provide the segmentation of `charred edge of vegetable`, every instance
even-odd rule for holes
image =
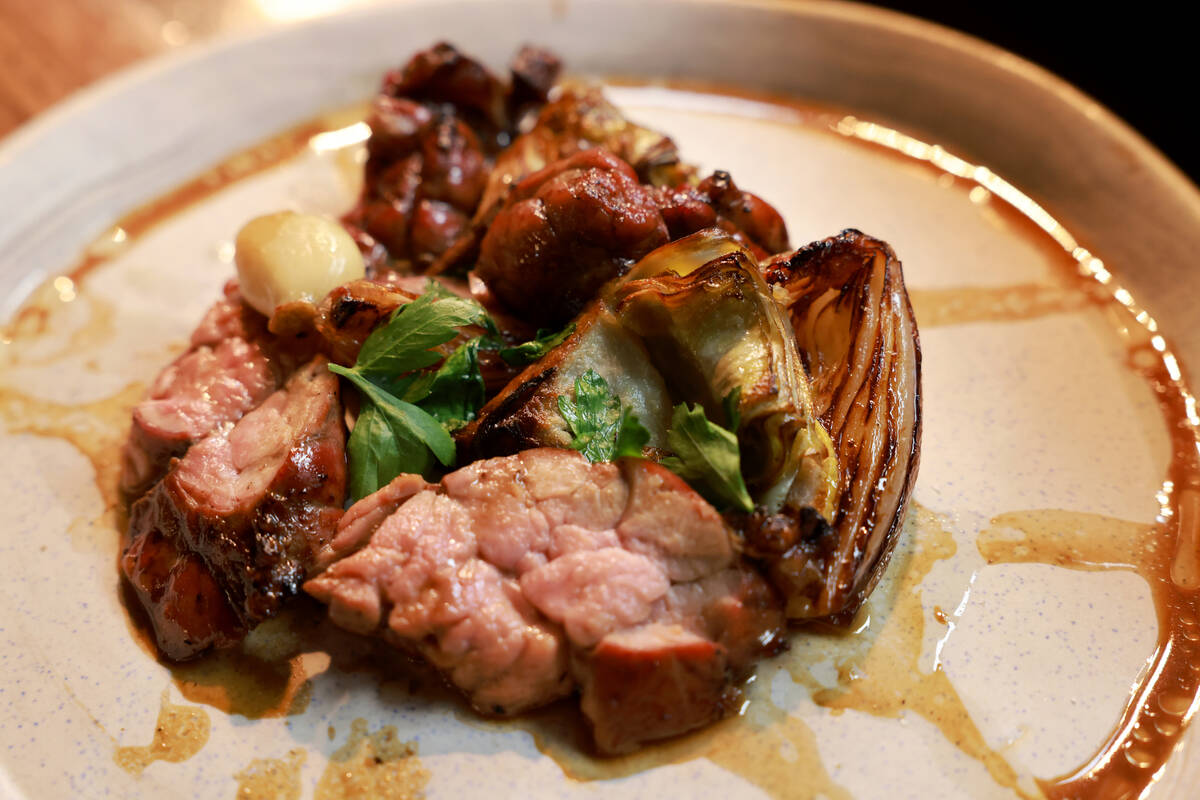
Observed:
[[[913,431],[906,452],[902,452],[897,430],[888,425],[883,471],[902,457],[903,483],[891,520],[877,520],[878,489],[871,491],[858,531],[845,532],[847,505],[853,501],[851,486],[856,482],[862,450],[845,441],[845,420],[836,418],[836,400],[852,389],[856,395],[865,387],[872,396],[878,395],[883,354],[877,342],[871,348],[871,360],[865,380],[856,386],[825,386],[814,394],[820,417],[838,447],[844,491],[833,526],[843,544],[842,553],[867,553],[872,539],[879,543],[876,552],[866,558],[835,559],[831,566],[838,572],[826,586],[823,606],[828,613],[827,621],[839,625],[849,624],[886,569],[903,523],[919,467],[921,437],[923,429],[920,340],[915,318],[904,284],[901,264],[890,246],[855,229],[846,229],[837,236],[814,242],[789,255],[764,264],[764,274],[769,284],[786,286],[793,281],[801,281],[811,288],[798,293],[791,317],[828,291],[854,292],[854,308],[851,331],[860,323],[865,303],[877,303],[882,314],[874,338],[884,335],[883,325],[892,325],[893,348],[900,362],[911,358]],[[817,390],[824,376],[802,345],[801,352]],[[886,395],[891,396],[896,373],[888,369]],[[883,275],[878,281],[861,277],[872,274],[882,267]],[[844,378],[851,372],[840,364],[833,372]],[[880,523],[887,526],[880,536],[876,530]],[[871,291],[874,284],[879,286],[878,296]],[[852,332],[851,342],[860,338]]]
[[[527,368],[522,374],[511,380],[506,388],[479,411],[474,421],[456,433],[462,463],[469,463],[479,458],[511,455],[526,449],[540,446],[540,440],[524,429],[526,422],[532,426],[537,423],[522,412],[525,405],[537,392],[542,385],[553,381],[557,374],[556,367],[542,368],[540,360]]]

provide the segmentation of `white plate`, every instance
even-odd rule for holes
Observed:
[[[801,796],[1008,797],[1007,768],[1020,786],[1073,769],[1104,742],[1155,646],[1155,619],[1146,582],[1130,571],[1077,571],[1037,564],[985,564],[978,533],[1028,523],[1030,509],[1062,509],[1056,529],[1068,530],[1086,513],[1120,521],[1098,525],[1122,533],[1153,522],[1167,461],[1168,439],[1151,390],[1125,366],[1127,347],[1108,312],[1061,288],[1073,263],[1050,237],[1004,210],[995,177],[909,143],[908,150],[962,173],[954,180],[854,137],[905,147],[905,140],[846,119],[840,133],[803,124],[779,106],[627,87],[613,93],[635,118],[674,135],[688,160],[724,169],[780,207],[796,245],[852,225],[891,242],[903,260],[923,328],[926,428],[915,510],[887,579],[872,602],[870,630],[850,639],[798,633],[789,656],[761,668],[746,719],[606,770],[627,773],[602,784],[570,780],[522,728],[477,723],[444,700],[307,656],[312,695],[302,715],[253,720],[200,706],[212,729],[200,752],[178,763],[156,762],[135,779],[113,761],[117,746],[149,744],[163,690],[184,706],[168,672],[135,643],[117,594],[116,543],[92,469],[112,456],[136,381],[147,381],[170,356],[231,272],[226,244],[245,217],[283,205],[336,212],[353,196],[335,157],[311,153],[232,185],[134,240],[79,285],[49,284],[50,334],[19,336],[0,360],[0,408],[12,433],[0,436],[0,551],[9,567],[0,590],[1,787],[14,797],[230,797],[251,760],[304,752],[299,778],[307,797],[358,717],[417,742],[431,797],[494,796]],[[838,105],[862,120],[886,123],[988,167],[1049,207],[1088,250],[1099,255],[1156,315],[1185,364],[1200,364],[1200,336],[1191,302],[1200,282],[1188,259],[1200,249],[1200,194],[1140,139],[1077,92],[1007,54],[923,23],[854,5],[570,3],[410,3],[358,11],[199,50],[137,69],[80,96],[12,136],[0,149],[0,307],[6,317],[44,280],[66,270],[117,218],[235,152],[303,120],[368,96],[383,71],[440,37],[499,66],[523,40],[547,44],[563,54],[573,72],[709,80]],[[1200,779],[1200,737],[1193,736],[1157,785],[1154,797],[1186,797]],[[1049,298],[1048,312],[1000,323],[971,318],[981,300]],[[968,715],[973,724],[933,724],[932,700],[952,686],[956,695],[939,708]]]

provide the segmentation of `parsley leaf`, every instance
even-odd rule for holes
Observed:
[[[740,402],[742,390],[742,386],[737,386],[728,393],[724,398],[722,402],[727,421],[727,429],[736,434],[740,426]]]
[[[375,380],[389,378],[433,365],[442,359],[441,355],[432,349],[453,339],[461,326],[480,325],[492,329],[491,319],[477,302],[454,295],[432,281],[425,294],[397,309],[387,323],[371,333],[362,346],[354,370],[361,375]]]
[[[484,404],[486,388],[479,366],[478,352],[484,341],[483,337],[477,337],[463,344],[448,356],[436,372],[423,376],[412,384],[403,398],[416,403],[450,431],[457,430],[473,420],[479,408]]]
[[[530,364],[540,359],[547,353],[561,343],[575,331],[575,323],[571,323],[560,331],[556,332],[539,328],[534,339],[519,345],[500,349],[499,354],[504,361],[513,366],[522,366]]]
[[[449,432],[469,422],[483,402],[485,390],[478,362],[478,351],[486,339],[480,336],[463,344],[445,359],[435,348],[457,337],[461,326],[477,325],[494,332],[493,323],[476,301],[460,298],[431,282],[425,294],[396,310],[388,321],[365,340],[353,369],[331,364],[328,369],[352,382],[364,397],[360,413],[348,443],[351,496],[356,500],[377,490],[403,472],[429,475],[439,464],[448,468],[455,463],[455,445]],[[425,370],[440,361],[436,371]]]
[[[675,455],[663,459],[661,463],[686,481],[717,508],[734,508],[747,512],[753,511],[754,505],[741,474],[739,444],[736,434],[715,424],[708,419],[702,406],[698,404],[689,409],[685,402],[674,407],[671,426],[667,434],[667,444]],[[736,402],[731,402],[732,393],[725,400],[727,412],[730,405],[735,406],[731,419],[736,418]]]
[[[641,457],[643,447],[649,442],[650,432],[641,424],[628,406],[623,406],[620,401],[611,391],[605,379],[593,370],[589,369],[574,381],[574,401],[562,395],[558,399],[558,407],[574,437],[570,446],[583,454],[590,462],[611,461],[623,456]]]
[[[395,397],[354,370],[331,364],[330,370],[350,380],[363,393],[364,397],[375,410],[383,416],[389,426],[394,430],[402,428],[405,434],[404,439],[414,439],[424,444],[444,466],[453,465],[455,454],[455,446],[453,440],[437,419],[418,406]]]
[[[348,487],[351,498],[355,501],[374,492],[402,473],[426,474],[433,468],[433,454],[402,425],[396,426],[374,403],[364,403],[347,443],[349,459],[349,478]]]

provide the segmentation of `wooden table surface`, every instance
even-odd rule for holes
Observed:
[[[360,0],[0,0],[0,137],[74,91],[138,60],[224,33],[244,31],[327,12],[364,2]]]

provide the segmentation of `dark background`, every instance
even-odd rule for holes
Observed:
[[[956,3],[910,1],[873,4],[908,13],[970,34],[1011,51],[1051,71],[1092,96],[1135,128],[1196,182],[1200,184],[1200,155],[1197,151],[1197,130],[1185,121],[1200,96],[1200,35],[1179,11],[1191,6],[1184,3],[1071,3],[1048,0],[1042,3],[965,0]]]

